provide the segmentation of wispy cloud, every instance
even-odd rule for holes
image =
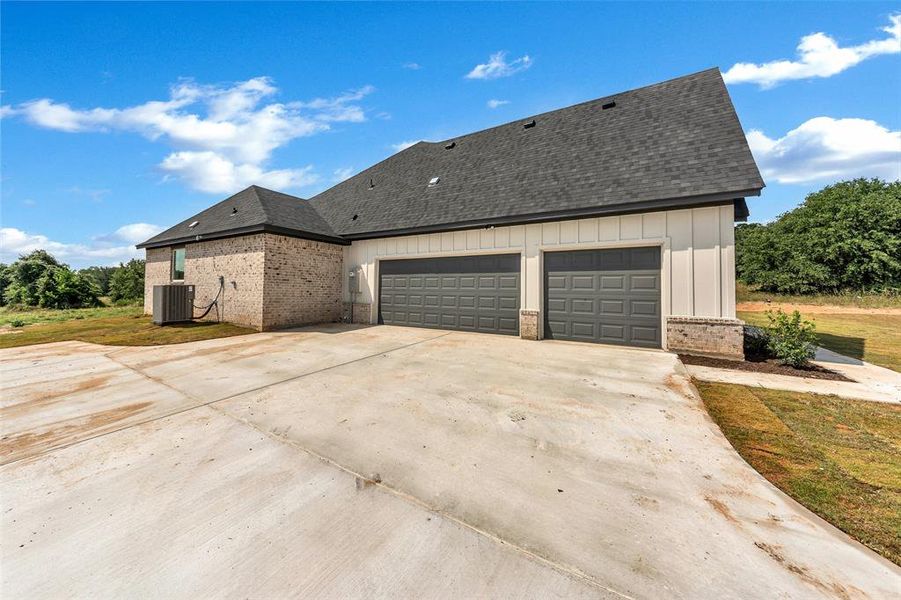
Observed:
[[[901,53],[901,14],[890,15],[890,24],[881,30],[890,35],[886,39],[870,41],[856,46],[840,47],[834,39],[825,33],[819,32],[802,37],[797,49],[798,53],[798,60],[778,60],[761,64],[749,63],[737,63],[724,73],[724,80],[729,84],[746,83],[757,83],[762,89],[770,88],[783,81],[813,78],[827,78],[842,72],[869,58],[880,55]]]
[[[495,109],[501,106],[505,105],[510,104],[510,100],[489,99],[487,103],[488,108]]]
[[[354,168],[350,167],[339,168],[333,171],[333,180],[336,184],[351,177],[354,173]]]
[[[161,227],[145,223],[135,223],[122,226],[112,233],[94,237],[90,244],[66,243],[52,240],[45,235],[27,232],[16,228],[0,228],[0,262],[12,262],[22,255],[38,249],[46,250],[62,261],[77,267],[92,265],[113,265],[140,256],[144,253],[136,249],[133,244],[141,242],[161,231]]]
[[[67,104],[45,98],[2,108],[3,116],[20,116],[36,126],[70,133],[124,131],[137,133],[153,141],[163,141],[175,150],[158,163],[159,168],[170,177],[175,177],[202,191],[214,193],[231,192],[253,183],[285,187],[299,187],[313,182],[311,168],[268,170],[266,166],[274,151],[297,138],[310,136],[330,129],[333,123],[358,123],[366,120],[365,110],[359,103],[375,89],[368,85],[331,97],[283,103],[269,100],[279,92],[269,77],[258,77],[226,86],[202,85],[190,80],[181,82],[171,88],[168,99],[150,101],[133,107],[76,109]]]
[[[394,152],[399,152],[414,145],[420,141],[418,140],[407,140],[401,142],[390,145]]]
[[[471,79],[490,80],[510,76],[527,69],[531,67],[533,62],[531,58],[527,55],[508,62],[506,58],[507,54],[505,51],[500,51],[491,55],[487,63],[478,64],[464,77]]]
[[[418,63],[414,62],[407,62],[409,63],[405,63],[401,66],[405,69],[410,70],[418,70],[422,69],[422,65]]]
[[[774,179],[780,183],[799,183],[818,180],[831,180],[853,177],[878,177],[889,180],[901,180],[901,131],[892,131],[872,120],[851,118],[837,119],[821,116],[809,120],[779,138],[771,138],[758,130],[748,131],[747,138],[753,154],[765,178]]]

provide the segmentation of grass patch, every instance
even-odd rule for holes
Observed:
[[[144,316],[142,307],[135,306],[61,310],[36,309],[32,310],[18,310],[0,309],[0,348],[7,348],[46,343],[73,340],[110,345],[134,346],[171,344],[254,333],[253,330],[226,323],[195,322],[169,325],[162,327],[152,324],[150,316]]]
[[[831,294],[795,295],[772,293],[753,290],[741,283],[736,283],[736,302],[762,302],[769,300],[774,303],[804,304],[826,306],[837,306],[867,308],[901,308],[901,294],[863,294],[855,293]]]
[[[800,503],[837,527],[897,564],[901,565],[901,461],[901,407],[888,404],[845,399],[829,396],[696,381],[696,385],[711,416],[740,455],[767,479]]]
[[[805,319],[815,323],[817,339],[819,345],[844,355],[859,359],[897,371],[901,372],[901,315],[833,314],[809,313],[802,315]],[[751,325],[764,326],[768,324],[768,320],[764,312],[749,312],[739,311],[736,316]]]

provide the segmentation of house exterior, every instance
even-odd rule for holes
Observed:
[[[735,358],[742,358],[742,323],[735,319],[734,221],[747,218],[746,197],[758,195],[764,186],[719,71],[712,69],[436,143],[420,142],[308,200],[252,186],[139,245],[147,251],[145,312],[152,307],[152,285],[175,281],[195,285],[198,306],[220,295],[219,308],[208,316],[265,330],[336,320],[439,328],[636,346]]]

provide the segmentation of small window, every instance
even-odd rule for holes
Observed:
[[[174,281],[183,281],[185,273],[185,247],[181,247],[177,248],[173,248],[171,256],[171,279]]]

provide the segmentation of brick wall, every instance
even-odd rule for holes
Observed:
[[[743,325],[742,321],[735,319],[703,318],[699,317],[667,317],[667,346],[670,351],[680,353],[743,360]]]
[[[153,310],[152,297],[152,289],[154,285],[160,285],[170,283],[170,248],[153,248],[146,250],[145,267],[144,308],[144,314],[151,315]]]
[[[219,276],[224,276],[225,284],[218,305],[219,312],[214,308],[205,319],[226,321],[259,329],[263,326],[264,283],[263,279],[264,259],[264,233],[186,244],[185,283],[195,285],[195,305],[203,307],[211,303],[220,289]]]
[[[314,323],[333,322],[340,320],[343,312],[342,292],[343,280],[343,246],[322,242],[269,234],[265,234],[264,294],[262,328],[266,330]]]
[[[523,339],[534,340],[538,340],[539,332],[539,311],[522,309],[520,312],[520,337]]]

